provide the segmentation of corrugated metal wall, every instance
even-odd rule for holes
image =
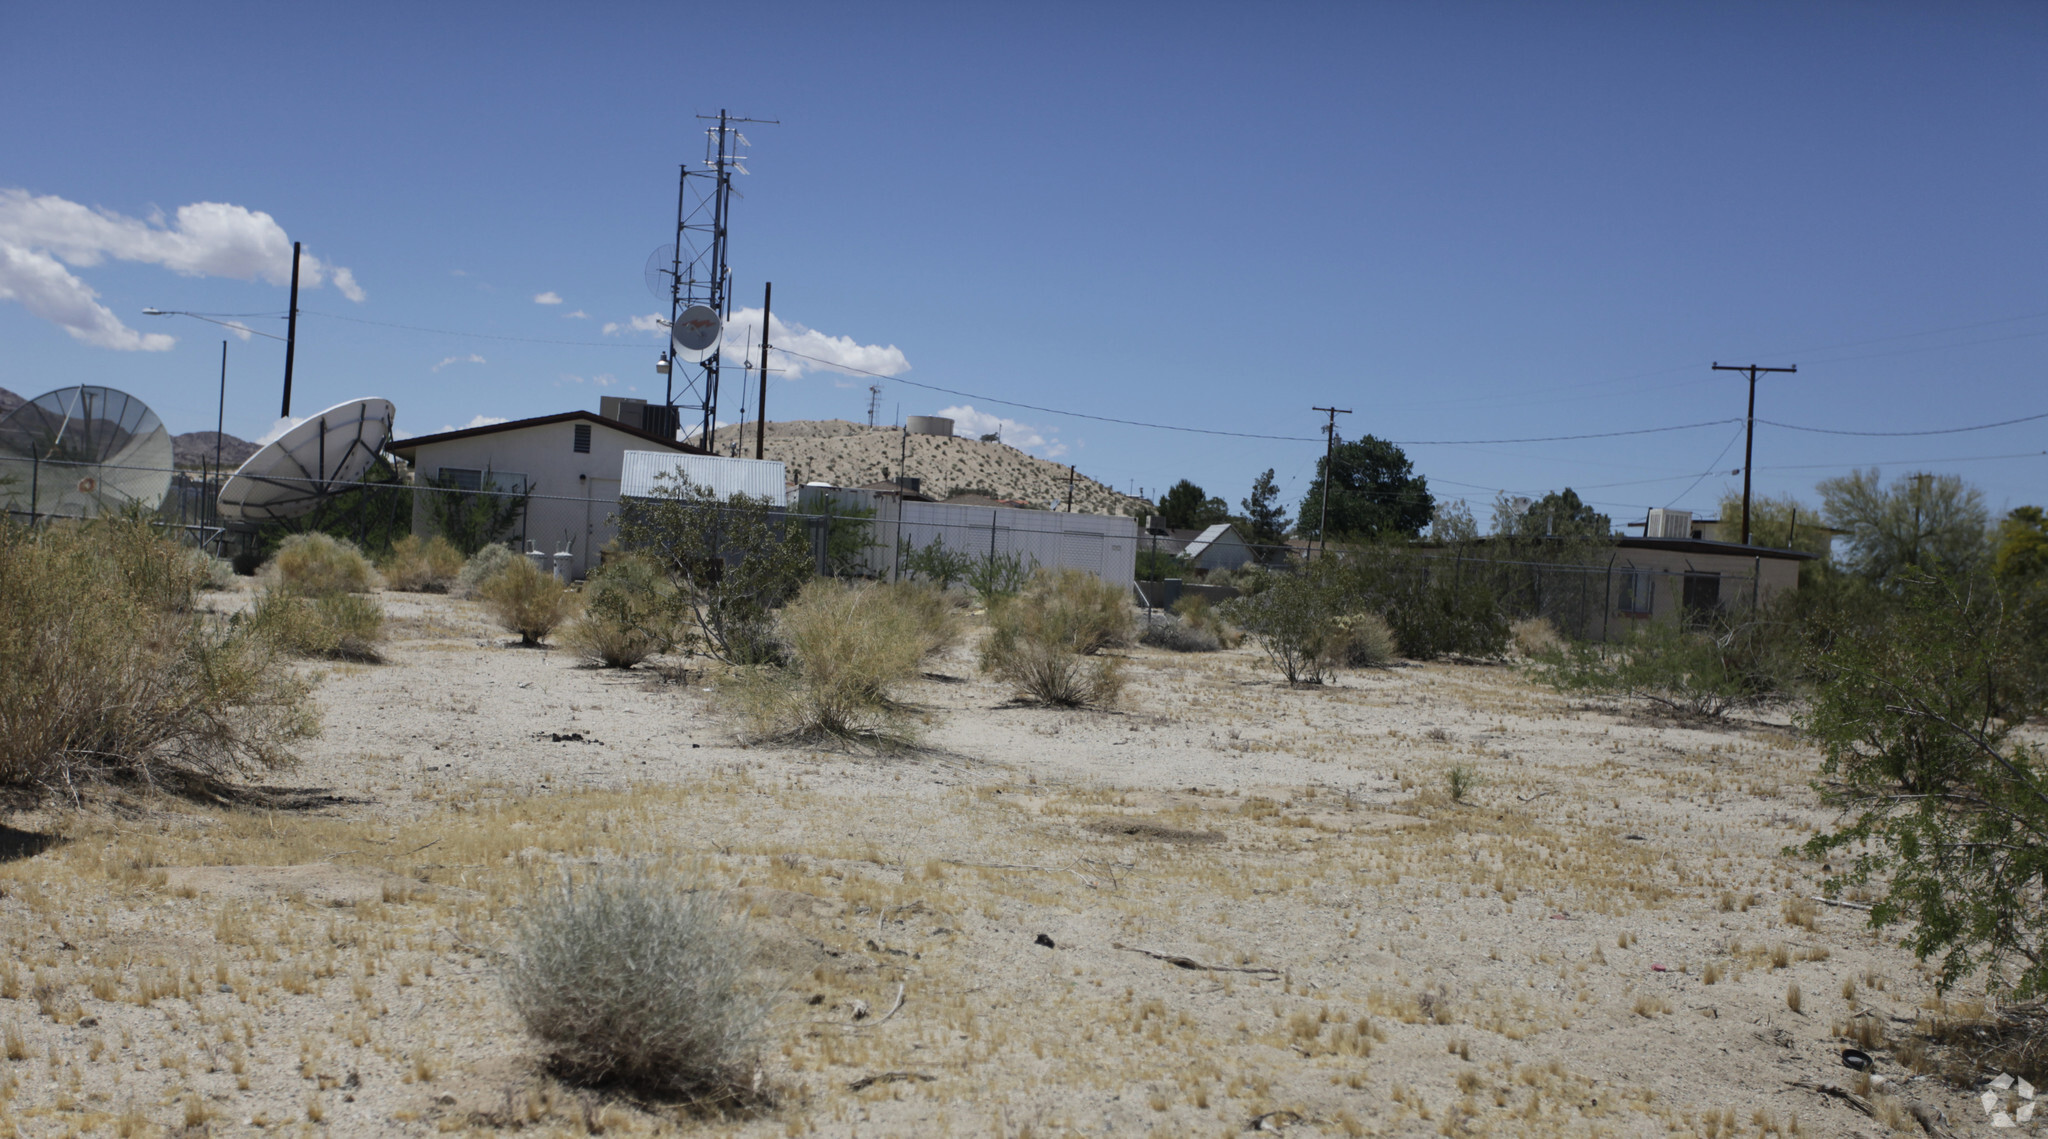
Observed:
[[[694,485],[709,487],[721,500],[735,493],[768,500],[775,506],[785,506],[786,483],[785,465],[780,461],[688,455],[665,452],[625,451],[621,475],[621,495],[625,497],[652,497],[659,481],[673,481],[680,476]],[[669,476],[667,480],[658,480],[661,475]]]
[[[937,538],[948,550],[978,559],[991,553],[1024,555],[1027,565],[1082,568],[1118,586],[1129,586],[1134,580],[1138,533],[1136,520],[1128,517],[910,501],[899,503],[897,496],[850,489],[806,487],[800,494],[797,510],[806,515],[824,513],[828,499],[842,511],[850,507],[872,511],[873,539],[865,558],[867,571],[884,579],[894,573],[898,534],[913,547],[924,548]]]

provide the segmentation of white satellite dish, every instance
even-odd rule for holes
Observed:
[[[716,351],[720,337],[722,323],[717,313],[707,305],[693,305],[677,317],[671,329],[672,346],[677,356],[691,362],[701,361]]]
[[[298,516],[314,509],[323,501],[349,489],[365,475],[390,437],[395,411],[389,400],[370,398],[344,402],[306,419],[247,459],[221,489],[218,508],[222,518],[255,523]]]
[[[0,418],[0,501],[9,512],[65,517],[89,517],[132,505],[155,510],[168,491],[174,459],[171,437],[161,421],[141,399],[112,388],[84,385],[44,393]]]

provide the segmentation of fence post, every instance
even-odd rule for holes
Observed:
[[[1603,644],[1607,642],[1609,635],[1609,613],[1612,608],[1611,584],[1613,564],[1619,554],[1611,554],[1606,568],[1603,589],[1602,640]]]

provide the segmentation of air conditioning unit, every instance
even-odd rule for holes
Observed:
[[[1648,514],[1645,536],[1652,538],[1664,538],[1687,539],[1692,537],[1692,512],[1662,508],[1652,508]]]

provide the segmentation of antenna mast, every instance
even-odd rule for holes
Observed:
[[[738,124],[779,122],[733,116],[723,109],[716,115],[697,116],[716,125],[705,128],[705,157],[696,169],[686,162],[680,167],[675,244],[670,271],[671,329],[684,311],[698,304],[710,308],[722,322],[730,316],[731,271],[726,257],[734,173],[747,174],[741,151],[751,144],[739,131]],[[670,356],[665,404],[679,429],[686,413],[698,423],[698,444],[708,451],[714,446],[720,375],[720,353],[715,349],[702,361],[691,363]]]

